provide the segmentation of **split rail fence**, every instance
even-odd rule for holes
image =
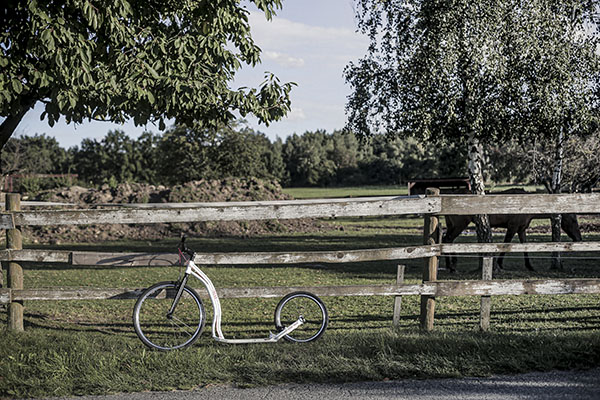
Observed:
[[[554,279],[492,280],[492,254],[516,252],[559,252],[600,251],[600,242],[484,243],[441,244],[440,215],[504,214],[542,214],[555,213],[600,214],[600,194],[579,194],[557,195],[540,194],[518,195],[439,195],[438,189],[428,189],[427,196],[373,197],[363,198],[215,203],[186,203],[126,205],[104,209],[21,210],[19,194],[7,194],[5,212],[0,213],[0,229],[6,229],[7,249],[0,251],[0,261],[8,267],[7,286],[0,289],[0,304],[7,304],[9,330],[23,330],[23,302],[38,300],[74,300],[129,299],[137,297],[143,288],[46,288],[24,289],[21,262],[64,263],[76,266],[144,266],[171,265],[177,263],[177,256],[170,253],[117,253],[22,249],[21,226],[101,224],[134,224],[218,221],[405,215],[424,215],[424,245],[418,246],[338,251],[214,253],[196,253],[196,264],[270,264],[339,263],[391,260],[424,259],[423,282],[419,284],[403,284],[404,267],[399,265],[397,281],[388,285],[224,288],[217,290],[222,298],[266,297],[280,297],[294,290],[308,290],[320,296],[395,296],[394,323],[398,322],[402,295],[421,295],[421,327],[426,330],[433,329],[436,296],[481,296],[480,329],[489,329],[490,296],[511,295],[600,294],[600,279]],[[437,281],[438,258],[443,255],[456,254],[485,254],[481,280]]]

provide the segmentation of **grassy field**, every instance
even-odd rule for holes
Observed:
[[[371,186],[345,187],[334,187],[284,188],[283,192],[291,196],[296,199],[329,198],[362,197],[375,196],[403,196],[407,195],[408,191],[407,185],[396,185],[380,186],[375,185]],[[519,187],[531,192],[543,192],[543,187],[539,186],[496,185],[486,189],[492,192],[496,192],[515,187]]]
[[[414,378],[472,376],[554,369],[590,368],[600,366],[600,295],[570,295],[566,296],[499,296],[492,299],[492,331],[485,333],[478,331],[479,297],[439,298],[436,311],[436,327],[434,333],[423,333],[418,329],[419,297],[405,296],[399,327],[391,327],[393,299],[389,297],[324,297],[330,316],[330,326],[323,338],[311,344],[223,345],[212,341],[207,328],[200,340],[189,349],[164,354],[146,349],[133,332],[131,317],[134,301],[33,301],[25,304],[25,333],[15,334],[4,331],[0,340],[0,398],[79,395],[152,390],[192,389],[211,384],[235,384],[243,387],[288,382],[334,382]],[[199,251],[299,251],[388,247],[421,243],[423,219],[413,218],[364,218],[331,220],[329,229],[313,234],[283,234],[244,238],[191,238],[188,244]],[[394,282],[397,262],[370,262],[340,265],[207,266],[205,270],[217,287],[251,286],[386,284]],[[143,287],[159,281],[176,279],[181,270],[177,267],[113,268],[29,264],[25,266],[25,287],[74,286],[107,287]],[[273,311],[278,299],[224,299],[224,336],[237,338],[262,337],[274,330]],[[566,254],[564,272],[550,271],[548,253],[532,259],[537,272],[525,271],[521,255],[516,254],[506,260],[505,269],[495,278],[600,277],[597,254]],[[125,242],[100,244],[65,244],[54,248],[106,251],[173,251],[177,239],[158,242]],[[438,279],[476,279],[479,275],[476,258],[460,258],[457,275],[441,271]],[[423,260],[406,261],[406,282],[420,282]],[[600,234],[586,234],[584,240],[600,240]],[[530,235],[530,240],[548,240],[547,235]],[[0,324],[6,326],[6,312],[1,312]],[[475,241],[474,235],[465,235],[461,241]],[[212,308],[206,304],[210,319]]]
[[[407,195],[408,190],[406,185],[398,185],[396,186],[373,186],[351,187],[332,187],[322,188],[318,187],[302,188],[284,188],[283,192],[291,196],[296,199],[319,198],[334,198],[355,197]]]

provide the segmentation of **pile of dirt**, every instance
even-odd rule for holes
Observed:
[[[241,179],[232,178],[220,180],[200,180],[170,187],[136,183],[124,183],[114,187],[105,184],[100,189],[74,186],[46,191],[36,196],[36,200],[64,202],[72,203],[86,207],[111,204],[150,203],[210,202],[243,201],[276,200],[290,199],[290,197],[283,193],[280,185],[275,181],[266,181],[258,179]]]
[[[98,189],[74,186],[51,190],[39,194],[34,200],[50,201],[75,204],[75,208],[102,208],[109,207],[114,204],[149,203],[171,203],[284,200],[291,198],[284,194],[281,187],[277,182],[257,179],[238,179],[233,178],[221,180],[201,180],[171,187],[134,183],[126,183],[113,187],[105,185]],[[190,236],[210,236],[214,237],[231,236],[244,237],[272,233],[299,232],[317,232],[325,228],[326,223],[312,219],[276,220],[256,221],[141,224],[117,224],[103,225],[24,227],[24,235],[35,243],[46,243],[57,244],[63,242],[99,242],[115,240],[156,240],[168,237],[176,237],[183,232]]]

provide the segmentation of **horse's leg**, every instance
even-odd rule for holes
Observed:
[[[561,226],[563,230],[574,242],[578,242],[582,241],[581,233],[576,214],[562,214],[561,222]]]
[[[462,226],[453,225],[446,223],[447,229],[445,233],[442,238],[442,243],[451,243],[461,234],[465,227],[461,225]],[[446,268],[451,272],[455,272],[457,263],[457,256],[453,254],[445,257]]]
[[[528,252],[524,251],[524,259],[526,268],[530,271],[534,271],[534,268],[533,268],[528,255]],[[524,228],[518,232],[520,243],[526,243],[526,228]]]
[[[508,227],[507,230],[504,240],[504,243],[510,243],[516,233],[515,229],[511,227]],[[497,265],[499,269],[503,269],[503,259],[505,255],[504,251],[503,253],[500,253],[497,259]]]

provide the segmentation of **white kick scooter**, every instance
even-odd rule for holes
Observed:
[[[205,323],[206,315],[200,297],[192,287],[186,285],[190,275],[200,280],[205,287],[213,306],[214,313],[212,325],[212,335],[215,340],[225,343],[269,343],[276,342],[283,338],[293,342],[308,342],[318,339],[324,332],[328,323],[328,314],[325,305],[316,295],[306,292],[294,292],[287,295],[280,301],[275,310],[275,325],[278,332],[266,338],[248,339],[225,339],[221,329],[221,304],[215,287],[209,278],[194,262],[195,252],[185,246],[185,237],[183,236],[178,248],[186,269],[181,279],[176,282],[162,282],[152,285],[141,294],[134,307],[133,320],[135,331],[144,344],[154,349],[165,351],[183,348],[189,346],[199,338]]]

